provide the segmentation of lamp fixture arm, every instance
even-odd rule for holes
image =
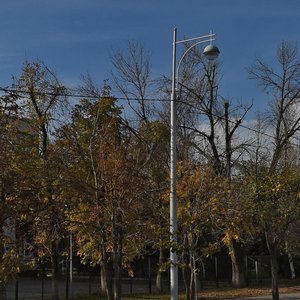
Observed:
[[[214,36],[216,35],[215,34],[204,36],[207,37],[211,37],[208,39],[199,41],[190,46],[182,55],[177,65],[176,74],[176,88],[177,90],[178,79],[180,66],[183,60],[189,51],[198,45],[203,43],[210,42],[215,40]],[[185,42],[190,40],[185,40],[181,42]],[[200,38],[196,38],[194,39],[189,39],[192,40],[198,39]]]
[[[183,40],[176,41],[176,44],[178,44],[192,41],[197,40],[203,39],[210,38],[210,40],[215,40],[215,38],[216,34],[214,33],[209,33],[211,34],[196,37]]]

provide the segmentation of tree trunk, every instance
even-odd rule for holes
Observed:
[[[191,268],[190,271],[190,278],[189,291],[190,299],[192,299],[190,300],[195,299],[195,274],[193,270],[193,268]]]
[[[103,260],[100,267],[101,277],[101,287],[106,294],[108,300],[113,300],[112,280],[112,277],[111,266],[109,266],[108,260],[108,256],[105,250],[103,248],[102,253]]]
[[[294,264],[292,255],[289,251],[288,253],[288,257],[290,269],[290,273],[291,279],[295,279],[296,278]]]
[[[121,262],[121,257],[119,253],[116,253],[114,256],[114,300],[121,300],[121,265],[120,260]]]
[[[275,249],[270,252],[271,256],[271,265],[272,283],[272,299],[275,300],[279,300],[279,294],[278,271],[278,265],[277,256],[277,252]]]
[[[195,255],[194,253],[192,254],[191,252],[190,257],[191,272],[190,285],[190,295],[191,299],[198,299],[197,296],[198,290],[197,280],[198,280],[197,276],[196,263],[195,259]]]
[[[6,288],[6,284],[2,281],[0,279],[0,300],[7,300]],[[3,256],[5,252],[5,251],[4,247],[1,247],[0,251],[1,253],[2,258]],[[3,223],[1,223],[0,230],[3,230],[4,226]],[[3,231],[2,232],[3,234]]]
[[[229,251],[232,265],[232,283],[234,287],[238,287],[239,288],[244,287],[246,286],[245,265],[245,259],[243,250],[241,246],[233,239],[231,239],[231,240],[228,247],[229,247]]]
[[[55,241],[51,241],[51,268],[52,272],[51,289],[51,299],[54,300],[59,300],[59,286],[58,282],[59,278],[59,272],[58,255],[57,242]]]
[[[278,272],[279,269],[278,264],[278,255],[277,246],[267,241],[267,244],[268,248],[271,258],[271,266],[272,284],[272,299],[275,300],[279,300],[279,291]]]
[[[265,236],[268,250],[271,258],[271,265],[272,285],[272,299],[275,300],[279,300],[279,291],[278,272],[279,269],[278,264],[278,248],[276,243],[271,241],[269,237],[268,231],[266,229],[265,234]]]
[[[189,300],[191,299],[190,290],[191,273],[191,270],[188,264],[184,264],[183,269],[182,267],[182,272],[184,283],[186,295],[186,299]]]
[[[114,300],[121,300],[121,287],[122,267],[122,233],[120,228],[115,228],[116,232],[114,241],[113,254],[113,259],[114,279]]]
[[[163,270],[162,272],[161,267],[165,261],[164,253],[162,247],[161,247],[159,251],[159,255],[158,268],[156,279],[156,286],[157,290],[159,293],[163,293],[163,287],[162,278]]]
[[[185,235],[183,242],[184,244],[184,248],[182,254],[182,265],[183,265],[182,269],[182,273],[184,284],[186,294],[186,298],[187,300],[191,300],[190,287],[191,278],[192,276],[191,271],[190,260],[188,240],[187,236]]]
[[[101,294],[105,294],[106,292],[106,288],[107,284],[106,281],[106,277],[104,268],[103,264],[105,263],[100,263],[100,290]]]

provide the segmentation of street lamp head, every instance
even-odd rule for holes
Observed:
[[[220,52],[217,46],[211,44],[207,46],[204,49],[203,53],[206,58],[210,61],[215,60],[218,56],[220,53]]]

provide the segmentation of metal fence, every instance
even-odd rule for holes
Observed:
[[[246,276],[248,285],[261,285],[265,284],[269,282],[271,278],[271,261],[270,256],[250,256],[246,257]]]
[[[7,296],[8,300],[43,299],[51,299],[51,277],[49,277],[50,272],[46,272],[43,268],[43,270],[36,270],[34,276],[20,276],[17,281],[10,282],[7,288]],[[87,295],[98,294],[100,299],[105,297],[100,295],[100,283],[99,270],[91,269],[81,266],[81,270],[77,269],[74,273],[70,283],[70,276],[67,276],[68,272],[63,272],[59,285],[59,294],[61,299],[70,299],[80,295]],[[149,257],[145,259],[137,261],[134,266],[134,277],[129,277],[125,271],[122,281],[122,294],[154,293],[157,292],[156,285],[157,257]],[[202,289],[231,284],[231,262],[229,256],[216,256],[198,260],[199,277],[200,285]],[[250,256],[245,258],[247,283],[250,285],[258,285],[263,284],[270,280],[271,276],[270,269],[270,260],[269,256]],[[169,292],[169,273],[167,270],[162,277],[163,287],[165,292]],[[182,275],[179,269],[179,288],[183,291],[184,285]]]

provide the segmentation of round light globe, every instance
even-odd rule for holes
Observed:
[[[206,58],[211,61],[216,59],[220,53],[219,49],[215,45],[209,44],[211,45],[206,46],[204,49],[203,53]]]

